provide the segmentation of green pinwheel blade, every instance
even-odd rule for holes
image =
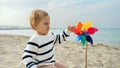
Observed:
[[[85,46],[86,42],[86,37],[83,35],[82,34],[82,39],[81,40],[82,46]]]

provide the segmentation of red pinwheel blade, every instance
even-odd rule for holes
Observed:
[[[78,35],[80,34],[80,31],[76,28],[75,29],[74,27],[73,32]]]
[[[98,31],[98,29],[94,27],[92,27],[88,28],[88,31],[86,31],[90,34],[93,34]]]

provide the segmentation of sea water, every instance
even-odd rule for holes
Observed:
[[[120,29],[98,29],[100,30],[93,35],[91,35],[94,41],[94,44],[98,44],[98,43],[107,45],[112,46],[119,46],[120,48]],[[0,34],[8,34],[19,35],[32,36],[34,33],[34,31],[30,29],[25,29],[23,30],[0,30]],[[56,29],[51,29],[50,31],[56,34],[62,33],[64,29],[60,28],[54,28]],[[73,33],[71,33],[71,35],[68,39],[68,40],[73,41],[75,41],[76,37],[77,36]]]

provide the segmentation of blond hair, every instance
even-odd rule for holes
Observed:
[[[35,10],[33,10],[30,15],[30,24],[33,29],[34,29],[33,23],[34,24],[38,24],[41,20],[43,18],[47,16],[49,16],[47,12],[43,10],[37,9]]]

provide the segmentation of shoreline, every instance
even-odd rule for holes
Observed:
[[[0,55],[0,68],[25,68],[24,65],[21,60],[21,57],[23,53],[23,51],[26,45],[26,43],[29,39],[30,36],[18,35],[2,34],[0,34],[0,51],[1,49],[0,53],[1,57]],[[88,68],[119,68],[120,66],[120,48],[113,47],[104,45],[105,44],[96,44],[93,46],[88,46]],[[75,42],[71,41],[67,41],[59,45],[56,45],[55,48],[55,55],[56,59],[60,61],[62,63],[68,68],[84,68],[84,60],[85,56],[84,58],[85,47],[80,46],[80,43]]]
[[[115,30],[108,29],[106,30],[100,30],[94,35],[93,36],[91,35],[94,40],[94,44],[98,43],[102,43],[102,44],[110,46],[114,45],[115,47],[119,47],[120,45],[119,46],[120,42],[119,40],[120,40],[119,36],[120,32],[120,30],[117,30],[113,29]],[[4,30],[2,31],[0,30],[1,33],[0,34],[8,34],[19,35],[32,36],[34,34],[34,30]],[[76,37],[77,36],[73,33],[71,33],[71,35],[68,39],[68,40],[75,41]],[[64,30],[62,29],[52,29],[49,31],[51,31],[57,34],[58,33],[60,33]],[[112,35],[114,36],[111,36]]]
[[[102,45],[111,47],[115,48],[119,48],[120,50],[120,45],[115,45],[115,46],[111,44],[110,46],[110,44],[108,45],[109,44],[99,43],[99,42],[92,45]],[[19,36],[28,37],[29,39],[30,35],[26,35],[22,34],[24,35],[18,34],[0,34],[1,37],[1,35],[4,36]],[[74,42],[75,42],[75,41],[69,40],[67,41]],[[78,42],[76,42],[76,43],[77,43]]]

